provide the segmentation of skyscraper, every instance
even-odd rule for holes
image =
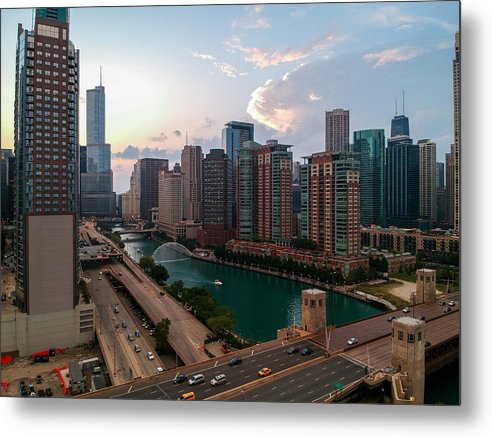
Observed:
[[[134,171],[136,178],[136,190],[140,195],[140,218],[147,221],[151,221],[151,209],[159,206],[158,190],[159,182],[159,175],[162,170],[168,171],[168,159],[152,158],[143,158],[138,160],[137,164]]]
[[[454,188],[455,176],[454,174],[456,169],[455,160],[456,156],[453,143],[450,148],[451,149],[450,153],[445,153],[446,175],[446,180],[447,202],[447,222],[453,229],[454,225],[455,213],[454,214],[455,202],[455,192]]]
[[[233,192],[232,197],[232,205],[231,203],[233,226],[235,229],[237,220],[236,215],[237,208],[236,201],[237,188],[236,190],[237,174],[236,172],[238,163],[238,151],[246,141],[254,141],[254,124],[250,123],[235,121],[229,121],[222,130],[222,147],[228,157],[232,162],[232,188]]]
[[[223,244],[230,239],[234,237],[232,226],[232,162],[222,149],[211,149],[202,162],[202,197],[203,207],[202,228],[199,233],[198,239],[201,244],[210,245],[214,245]]]
[[[360,162],[360,222],[362,226],[366,227],[374,224],[382,227],[386,227],[386,161],[385,138],[383,129],[355,131],[354,136],[353,151],[358,153],[358,158]]]
[[[409,118],[404,115],[396,115],[396,113],[394,117],[391,121],[391,137],[401,136],[399,135],[409,136]]]
[[[159,200],[158,204],[159,210],[159,219],[158,226],[159,230],[164,232],[170,237],[176,240],[178,236],[177,234],[176,223],[183,219],[183,174],[166,170],[160,171],[158,178],[158,184]]]
[[[447,214],[447,192],[445,182],[445,163],[437,162],[436,165],[436,179],[437,201],[437,224],[441,227],[448,225]]]
[[[325,127],[326,131],[325,144],[325,151],[349,151],[349,110],[339,109],[333,109],[335,110],[325,112]]]
[[[387,165],[387,224],[399,227],[416,227],[419,214],[419,147],[413,144],[413,140],[407,136],[397,136],[387,139],[386,161]]]
[[[428,139],[423,139],[418,141],[419,153],[419,203],[420,217],[423,219],[430,220],[431,224],[435,224],[437,220],[437,200],[436,177],[436,144]]]
[[[183,177],[183,189],[184,219],[200,222],[202,214],[201,210],[202,194],[202,158],[203,160],[202,150],[200,146],[185,145],[181,154],[181,170]]]
[[[33,31],[25,29],[19,23],[17,37],[14,130],[16,163],[15,178],[15,228],[14,249],[16,282],[15,303],[23,314],[16,314],[14,319],[2,318],[2,350],[17,351],[21,356],[52,347],[72,347],[89,341],[94,336],[94,303],[84,304],[79,291],[78,226],[78,84],[79,52],[69,38],[69,12],[67,8],[43,8],[36,11]]]
[[[269,140],[265,146],[252,141],[245,142],[239,151],[238,162],[238,191],[237,198],[238,235],[239,239],[248,239],[257,238],[274,241],[281,244],[290,241],[292,234],[291,222],[292,210],[292,153],[288,150],[293,146],[280,144],[275,140]]]
[[[12,222],[14,219],[14,185],[15,181],[14,177],[15,158],[11,149],[1,149],[1,156],[0,178],[1,194],[1,218],[2,222]]]
[[[454,155],[454,165],[453,186],[448,188],[453,191],[453,207],[452,211],[453,215],[453,227],[456,231],[460,231],[460,161],[461,139],[461,69],[460,40],[460,34],[458,31],[455,35],[455,58],[453,61],[453,86],[454,108],[454,150],[451,151]]]
[[[105,91],[101,82],[95,89],[87,90],[86,94],[87,110],[87,121],[86,125],[87,137],[87,145],[84,149],[85,166],[81,160],[80,184],[81,216],[98,216],[103,217],[110,216],[114,216],[116,211],[116,195],[113,191],[113,175],[111,167],[111,145],[105,143]],[[82,171],[84,165],[86,172]]]
[[[359,191],[360,187],[359,174],[359,162],[355,153],[349,152],[320,152],[304,158],[305,162],[301,167],[301,237],[313,240],[317,243],[319,249],[328,256],[355,257],[360,255],[360,248]]]

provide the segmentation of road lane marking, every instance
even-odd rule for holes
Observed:
[[[285,392],[281,392],[283,393],[280,393],[280,397],[281,396],[285,395]]]
[[[329,387],[331,384],[325,384],[324,387],[325,388]]]
[[[323,366],[321,370],[326,370],[327,367],[325,366],[324,368]]]
[[[311,374],[311,372],[310,372],[306,374],[306,376],[310,376]]]
[[[130,393],[131,389],[132,389],[133,385],[131,386],[130,387],[127,392],[127,394]]]
[[[315,382],[319,381],[320,378],[319,377],[315,379]]]
[[[246,375],[245,377],[246,378],[244,379],[249,378],[252,376],[250,375]]]
[[[279,358],[278,358],[273,361],[275,362],[279,361]]]
[[[345,377],[341,377],[340,380],[346,379],[345,378]]]
[[[339,365],[342,361],[339,361],[335,364]]]
[[[303,384],[302,384],[297,387],[298,388],[302,388],[303,386]]]
[[[250,356],[253,356],[254,350],[252,350]]]
[[[242,371],[241,369],[239,373],[243,373],[245,370],[243,368]]]
[[[258,396],[258,394],[256,394],[251,397],[254,398]]]
[[[329,373],[332,375],[336,373],[334,370],[333,372]]]
[[[347,368],[351,367],[352,366],[348,365],[346,366],[344,367]]]
[[[204,391],[207,392],[208,392],[212,389],[208,388],[208,389]]]
[[[253,363],[257,360],[250,360],[251,363]]]
[[[283,366],[287,363],[280,363],[279,366]]]
[[[355,372],[355,373],[359,373],[363,370],[360,369]]]
[[[276,386],[272,388],[271,391],[275,390],[279,387]]]
[[[216,367],[218,363],[218,360],[217,360],[214,365],[214,367]]]
[[[312,390],[308,392],[308,395],[312,394],[314,390]]]
[[[290,383],[295,382],[295,379],[293,379],[288,382]]]
[[[267,358],[271,357],[272,355],[273,354],[269,354],[268,356],[267,354]]]
[[[186,390],[182,390],[178,391],[178,393],[181,393],[185,391]]]
[[[157,392],[159,390],[153,390],[155,391],[151,391],[150,394],[153,394]]]
[[[288,402],[291,403],[295,401],[295,399],[292,399]]]

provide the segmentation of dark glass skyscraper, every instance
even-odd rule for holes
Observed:
[[[145,220],[150,221],[151,219],[151,209],[159,206],[158,188],[159,174],[163,170],[168,171],[168,159],[150,158],[143,158],[138,161],[136,170],[137,178],[137,186],[140,193],[140,217]]]
[[[386,227],[386,179],[385,168],[386,162],[385,137],[383,128],[370,130],[354,131],[353,151],[358,153],[358,158],[360,162],[360,222],[362,226],[378,225],[382,227]]]
[[[387,140],[388,145],[387,150],[387,198],[388,202],[387,209],[387,224],[399,227],[416,227],[419,214],[419,147],[413,143],[413,140],[407,136],[397,136]]]
[[[409,118],[404,115],[395,115],[393,119],[391,121],[391,137],[401,136],[400,135],[408,136],[410,135],[409,130]]]

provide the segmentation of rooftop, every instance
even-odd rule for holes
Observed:
[[[302,291],[303,295],[304,294],[306,293],[314,296],[315,295],[326,295],[326,292],[322,290],[316,289],[307,289]]]

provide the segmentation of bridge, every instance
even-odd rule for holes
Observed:
[[[133,229],[118,231],[114,231],[117,233],[121,235],[130,234],[147,234],[158,231],[157,230],[157,227],[153,227],[155,228],[141,229]]]
[[[167,242],[169,243],[165,243],[155,250],[154,255],[158,249],[162,247],[167,247],[185,255],[190,257],[193,256],[192,252],[187,248],[179,243],[175,242]]]
[[[159,399],[177,399],[182,393],[193,390],[197,399],[210,400],[264,401],[285,402],[334,402],[362,386],[379,387],[397,370],[391,368],[391,348],[392,322],[387,321],[390,316],[398,317],[404,315],[399,309],[333,328],[326,333],[313,334],[287,341],[276,340],[190,365],[167,371],[162,374],[119,386],[98,391],[84,396],[94,398]],[[459,304],[450,308],[450,312],[444,314],[438,301],[412,306],[412,317],[425,317],[426,331],[425,370],[428,375],[459,356]],[[191,388],[185,383],[181,385],[172,384],[177,372],[190,376],[199,373],[204,374],[207,383]],[[211,387],[207,382],[220,372],[226,374],[227,383],[218,387]],[[300,349],[308,347],[314,351],[311,355],[287,354],[290,346],[296,346]],[[264,378],[258,378],[258,371],[264,367],[271,367],[272,374]],[[242,364],[232,367],[227,364],[232,357],[242,358]],[[359,343],[351,346],[346,343],[349,337],[358,337]]]

